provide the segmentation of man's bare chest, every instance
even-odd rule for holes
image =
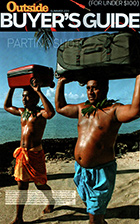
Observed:
[[[97,114],[92,114],[89,116],[80,116],[79,119],[78,125],[78,129],[84,131],[84,130],[87,131],[91,131],[89,132],[97,130],[103,131],[104,129],[104,131],[109,129],[110,128],[115,125],[115,121],[114,116],[110,111],[99,111],[97,112],[95,113]]]

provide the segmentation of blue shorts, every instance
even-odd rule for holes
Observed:
[[[77,187],[77,190],[81,198],[86,204],[87,208],[87,212],[94,215],[104,215],[106,211],[107,206],[111,198],[114,188],[116,176],[117,165],[115,160],[108,163],[94,167],[89,169],[81,167],[76,161],[75,164],[75,172],[74,181]]]

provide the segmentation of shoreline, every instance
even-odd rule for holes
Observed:
[[[68,162],[72,160],[74,160],[74,150],[77,139],[78,138],[57,138],[55,139],[43,139],[42,142],[43,147],[45,154],[45,158],[46,162],[51,161],[57,162],[58,161],[64,161]],[[10,185],[15,183],[13,176],[12,177],[15,163],[15,159],[13,157],[13,153],[15,149],[15,148],[19,147],[20,143],[20,141],[11,141],[13,142],[8,142],[1,144],[0,145],[0,187]],[[118,135],[115,146],[115,153],[117,158],[121,158],[122,156],[128,152],[134,152],[139,151],[140,147],[140,130],[137,131],[129,134],[118,134]]]
[[[37,224],[53,223],[68,224],[66,223],[77,224],[89,224],[89,218],[87,213],[86,208],[78,193],[75,185],[73,181],[74,171],[75,173],[74,166],[75,160],[67,161],[63,161],[60,160],[56,161],[47,161],[46,165],[47,171],[48,183],[52,190],[57,190],[62,192],[66,190],[75,191],[75,204],[67,204],[67,198],[63,199],[63,203],[58,204],[54,207],[54,211],[43,216],[42,217],[41,213],[46,205],[38,205],[34,203],[31,205],[26,204],[23,216],[24,221],[28,223],[39,223]],[[124,224],[128,223],[131,224],[139,224],[139,151],[136,152],[129,152],[125,154],[120,158],[116,158],[117,164],[117,171],[115,187],[111,200],[108,205],[106,213],[105,218],[108,224],[117,224],[115,223]],[[7,182],[9,185],[4,186],[0,188],[1,201],[0,208],[1,213],[0,218],[0,223],[11,223],[16,215],[16,204],[10,205],[5,203],[5,193],[8,191],[17,191],[17,183],[10,184]],[[33,182],[29,184],[29,190],[37,190]]]

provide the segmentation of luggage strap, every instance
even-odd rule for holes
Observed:
[[[80,51],[81,51],[84,39],[81,39],[79,42],[78,49],[79,47],[79,50],[76,56],[76,66],[80,66]]]
[[[114,39],[115,34],[111,34],[110,37],[107,37],[106,42],[104,44],[104,48],[106,48],[106,53],[107,57],[106,60],[109,61],[111,60],[111,48],[110,47],[113,42],[113,37]]]

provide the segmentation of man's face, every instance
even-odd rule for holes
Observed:
[[[23,90],[22,99],[22,100],[24,107],[29,108],[33,106],[36,106],[36,104],[33,96],[26,90],[24,92]]]
[[[104,99],[105,97],[106,99],[106,94],[104,90],[103,86],[100,85],[97,80],[91,80],[87,82],[87,95],[89,100],[91,104],[95,104],[99,101]]]

